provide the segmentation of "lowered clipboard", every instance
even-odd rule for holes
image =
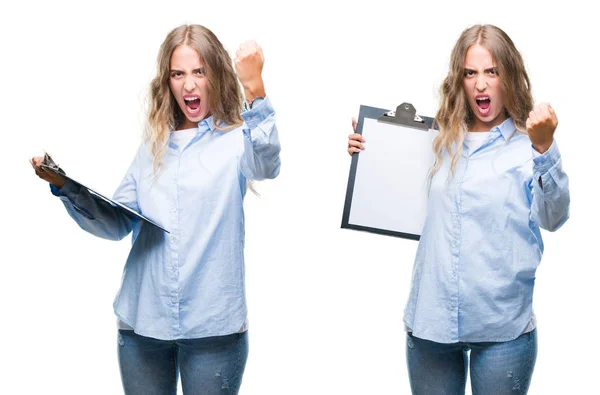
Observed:
[[[130,216],[136,217],[158,228],[167,233],[169,233],[166,229],[156,223],[147,217],[139,213],[123,204],[109,198],[92,189],[70,177],[54,162],[50,156],[46,153],[44,157],[44,161],[40,166],[47,170],[51,171],[79,185],[89,191],[91,195],[106,202],[114,207],[121,209],[126,214]]]
[[[420,238],[427,208],[428,176],[435,159],[431,144],[438,132],[433,127],[433,118],[429,117],[417,116],[415,108],[409,103],[403,103],[394,111],[361,105],[356,131],[365,138],[364,151],[353,154],[348,183],[341,227],[416,240]]]

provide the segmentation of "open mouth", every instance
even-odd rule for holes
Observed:
[[[491,99],[489,96],[485,95],[477,95],[475,99],[479,112],[482,115],[486,115],[490,112],[491,104]]]
[[[200,110],[200,105],[201,101],[199,97],[195,96],[191,96],[187,97],[184,97],[184,101],[187,108],[188,113],[193,114],[197,114]]]

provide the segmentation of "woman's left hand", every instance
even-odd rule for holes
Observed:
[[[552,144],[554,133],[558,124],[557,116],[552,108],[549,104],[540,104],[535,106],[529,114],[529,116],[526,122],[527,131],[534,148],[540,153],[546,152]]]
[[[256,97],[265,97],[264,85],[261,74],[264,62],[264,56],[261,47],[254,41],[245,41],[236,52],[236,56],[234,61],[236,72],[245,92],[246,101],[250,102]]]

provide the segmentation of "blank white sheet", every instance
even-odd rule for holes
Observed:
[[[359,153],[348,223],[356,225],[416,235],[420,236],[426,212],[428,176],[435,157],[432,150],[432,142],[438,131],[431,129],[427,131],[378,121],[371,118],[365,118],[362,130],[362,134],[365,140],[365,149]]]

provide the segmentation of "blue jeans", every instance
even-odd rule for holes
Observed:
[[[469,349],[470,353],[471,386],[473,395],[499,395],[508,394],[512,395],[527,394],[537,355],[537,330],[523,334],[514,340],[505,342],[486,342],[442,344],[414,337],[411,333],[407,333],[407,342],[406,353],[412,395],[465,395],[466,378],[469,366]]]
[[[185,395],[238,394],[248,354],[247,332],[207,338],[166,341],[137,335],[131,330],[119,330],[118,339],[118,353],[122,382],[126,395],[176,395],[178,375],[180,371],[182,388]]]

